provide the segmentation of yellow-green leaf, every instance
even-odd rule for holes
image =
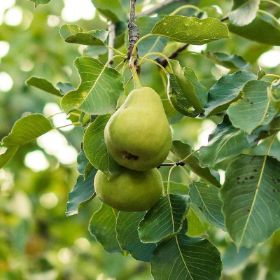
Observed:
[[[212,41],[228,37],[228,29],[226,25],[222,23],[219,19],[213,18],[199,19],[195,17],[190,17],[175,15],[173,16],[166,16],[155,25],[152,31],[153,34],[155,34],[166,37],[175,41],[185,43],[196,45],[200,45],[208,43]]]

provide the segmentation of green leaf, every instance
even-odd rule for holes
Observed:
[[[116,236],[116,220],[117,212],[112,208],[103,203],[102,203],[101,207],[92,215],[89,225],[89,230],[90,234],[94,236],[98,242],[100,242],[106,251],[111,252],[122,252],[122,249],[121,249]]]
[[[169,195],[162,197],[156,205],[149,210],[141,222],[140,222],[138,231],[141,241],[147,243],[156,243],[173,235],[177,233],[181,230],[183,221],[188,207],[188,201],[189,197],[185,195],[181,195],[169,194]]]
[[[223,228],[224,228],[224,218],[221,210],[222,208],[222,202],[219,196],[219,189],[216,187],[211,185],[207,185],[203,183],[196,182],[191,185],[190,190],[190,197],[192,204],[195,204],[196,206],[210,223],[213,224],[218,227]]]
[[[279,277],[279,265],[278,261],[280,257],[280,231],[277,231],[272,237],[269,243],[270,251],[269,249],[268,257],[267,262],[268,260],[268,267],[270,271],[277,271]],[[277,280],[276,276],[274,279],[273,277],[272,279]]]
[[[104,45],[105,46],[101,46],[95,45],[97,46],[90,46],[86,47],[83,51],[83,55],[85,56],[94,57],[98,57],[102,58],[103,57],[104,59],[104,56],[101,56],[108,53],[108,48]]]
[[[10,233],[9,238],[9,242],[14,249],[14,250],[19,252],[22,254],[24,254],[24,252],[26,245],[27,242],[30,237],[29,236],[31,225],[30,221],[26,219],[20,219],[19,223],[15,226],[13,227],[13,231]]]
[[[247,261],[250,256],[253,252],[253,249],[245,248],[240,248],[238,251],[235,245],[231,243],[226,249],[223,254],[222,257],[223,269],[226,273],[231,274],[238,270],[243,268]],[[246,280],[248,279],[246,278],[242,278]]]
[[[256,155],[260,156],[264,155],[268,155],[276,159],[276,160],[280,161],[280,142],[277,136],[273,135],[273,136],[268,137],[260,141],[257,146],[254,147],[248,151],[248,154],[252,155]],[[270,151],[267,153],[268,149]],[[270,146],[270,150],[269,148]]]
[[[81,122],[83,118],[82,117],[82,113],[84,117],[85,114],[77,110],[74,110],[67,114],[67,119],[71,121],[74,126],[83,126],[85,125]]]
[[[205,167],[201,167],[198,159],[195,154],[194,154],[190,145],[177,140],[173,141],[173,142],[171,150],[178,158],[178,160],[182,160],[190,167],[193,172],[199,176],[212,184],[217,187],[220,187],[220,183],[210,171],[209,168]]]
[[[217,249],[207,240],[199,238],[191,238],[182,234],[178,234],[172,238],[159,244],[152,259],[151,266],[152,274],[155,280],[171,280],[175,279],[180,280],[198,280],[207,279],[216,280],[220,279],[221,273],[221,262],[220,255]]]
[[[268,90],[269,98],[270,98],[273,105],[277,110],[279,113],[280,111],[280,79],[273,82],[272,83]]]
[[[229,26],[230,31],[248,39],[262,43],[266,44],[275,45],[280,45],[280,24],[278,20],[272,15],[265,11],[259,10],[256,17],[253,22],[245,26],[238,26],[231,24]]]
[[[238,69],[242,69],[247,68],[249,64],[240,56],[232,54],[223,53],[219,52],[206,52],[206,56],[210,59],[214,61],[216,63],[233,70]]]
[[[86,172],[89,168],[89,166],[93,167],[92,166],[89,162],[85,154],[83,148],[78,155],[77,160],[77,169],[79,173],[79,174],[84,176],[85,179],[86,175]]]
[[[127,21],[127,17],[125,12],[123,9],[121,4],[119,0],[113,0],[115,1],[107,0],[92,0],[92,2],[97,9],[106,17],[114,22],[123,21]]]
[[[264,139],[270,136],[275,134],[280,131],[280,116],[278,117],[276,116],[269,124],[256,128],[251,134],[247,136],[248,140],[252,146],[254,146],[259,143],[261,139]],[[248,150],[245,151],[248,152]]]
[[[34,140],[38,137],[46,133],[52,129],[53,129],[51,122],[44,116],[41,114],[30,114],[16,121],[11,131],[8,136],[4,137],[2,140],[3,145],[7,147],[12,146],[18,146],[23,145]]]
[[[173,40],[179,42],[191,44],[196,45],[200,45],[208,43],[212,41],[228,37],[228,29],[226,25],[222,23],[219,19],[213,18],[199,19],[195,17],[190,17],[175,15],[173,16],[166,16],[155,25],[152,31],[153,34],[159,35]]]
[[[168,2],[163,5],[157,5],[155,10],[151,15],[157,14],[162,15],[167,15],[171,13],[176,9],[180,7],[185,4],[186,4],[186,0],[179,0],[175,1],[165,1]],[[186,10],[185,11],[186,13]]]
[[[164,181],[164,187],[166,191],[168,187],[168,191],[170,195],[171,194],[185,195],[189,193],[189,190],[188,185],[181,183],[170,181]]]
[[[74,109],[80,110],[86,113],[100,115],[114,112],[116,107],[117,102],[119,95],[123,92],[122,79],[121,75],[116,70],[107,67],[95,59],[88,57],[80,57],[74,62],[77,68],[81,77],[81,82],[79,88],[64,95],[61,101],[62,108],[67,112]]]
[[[98,116],[94,121],[94,122],[89,125],[85,132],[83,140],[84,146],[84,151],[87,158],[92,165],[96,168],[109,175],[111,175],[120,171],[121,167],[112,159],[107,150],[104,138],[104,129],[111,115],[105,115],[103,116]]]
[[[240,92],[245,85],[248,81],[256,79],[256,75],[250,72],[244,71],[239,71],[232,74],[225,75],[221,78],[210,88],[208,102],[205,109],[205,115],[216,114],[224,111],[229,105],[233,101],[239,96]]]
[[[140,221],[144,218],[145,212],[125,212],[121,211],[118,213],[117,220],[116,228],[117,234],[117,238],[122,249],[128,251],[132,256],[134,258],[138,260],[149,262],[153,254],[154,249],[156,248],[156,244],[146,244],[141,242],[139,238],[137,229]]]
[[[80,26],[73,24],[64,24],[60,29],[60,34],[63,39],[68,43],[73,43],[85,45],[96,46],[103,46],[105,41],[106,40],[108,35],[108,31],[102,30],[98,30],[84,31]]]
[[[232,10],[235,10],[239,8],[239,7],[243,7],[241,6],[243,5],[249,0],[233,0],[233,3]]]
[[[242,272],[242,279],[250,280],[254,280],[258,278],[260,273],[260,267],[258,263],[251,263],[245,267]],[[276,278],[272,279],[269,280],[277,280],[277,278],[275,279]],[[268,276],[267,274],[266,276]]]
[[[53,95],[60,97],[62,96],[61,92],[56,88],[47,80],[43,78],[35,77],[30,77],[26,82],[26,83],[28,86],[32,86],[42,90]]]
[[[242,153],[245,149],[249,147],[249,143],[247,139],[246,135],[242,130],[236,129],[230,125],[221,123],[217,128],[213,134],[207,146],[202,146],[199,151],[199,158],[202,164],[206,166],[213,167],[224,161],[232,158]]]
[[[268,94],[268,89],[269,83],[262,81],[257,80],[248,82],[243,89],[243,93],[241,99],[238,100],[230,105],[227,111],[227,113],[233,125],[234,126],[241,129],[249,134],[256,128],[262,125],[265,125],[271,122],[271,121],[277,112],[271,103]]]
[[[195,74],[191,68],[187,67],[182,68],[179,62],[175,60],[170,60],[169,67],[171,92],[169,94],[170,100],[176,110],[187,116],[195,116],[202,112],[203,112],[203,107],[206,102],[207,98],[207,91],[205,87],[201,84],[199,82]]]
[[[238,5],[235,5],[234,10],[232,10],[229,14],[229,20],[230,20],[232,24],[234,24],[238,26],[242,26],[247,25],[252,22],[255,18],[256,17],[260,2],[260,0],[245,0],[247,1],[242,1],[243,3],[236,8],[235,7]],[[234,1],[237,2],[241,2],[239,1]]]
[[[78,175],[77,181],[73,189],[69,194],[69,195],[66,208],[66,216],[70,216],[78,214],[78,212],[80,205],[84,203],[94,197],[95,191],[94,192],[93,180],[96,173],[96,170],[92,169],[86,179],[83,175]]]
[[[35,6],[36,7],[41,4],[46,4],[50,2],[52,0],[32,0],[30,1],[34,2]]]
[[[221,192],[223,203],[223,210],[225,217],[225,223],[228,231],[237,246],[251,247],[265,240],[276,230],[280,227],[280,221],[279,217],[280,209],[280,163],[274,159],[267,156],[241,156],[230,165],[226,172],[226,180]]]
[[[186,217],[188,222],[188,227],[187,232],[188,236],[192,237],[196,237],[201,236],[207,232],[207,229],[209,225],[206,220],[197,209],[195,210],[193,210],[197,207],[193,207],[191,206],[188,212]]]
[[[74,90],[75,89],[73,85],[70,83],[66,83],[58,82],[57,85],[56,85],[59,90],[62,96],[63,95],[64,95],[69,92]]]
[[[148,53],[153,52],[162,52],[167,43],[168,39],[166,38],[151,36],[153,37],[149,37],[143,41],[138,46],[138,52],[140,56],[143,56]],[[136,19],[136,23],[138,27],[140,35],[142,36],[146,36],[145,35],[150,33],[153,27],[159,19],[159,17],[141,16]]]
[[[1,168],[5,165],[13,158],[16,153],[18,149],[18,146],[10,146],[12,147],[4,148],[6,147],[1,147],[0,150],[0,168]],[[4,149],[4,152],[1,150]]]

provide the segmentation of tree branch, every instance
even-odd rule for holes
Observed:
[[[186,163],[182,161],[177,161],[179,162],[164,163],[160,164],[158,167],[158,168],[162,167],[166,167],[167,165],[167,167],[178,166],[185,166],[186,164]]]
[[[135,21],[136,20],[135,11],[136,1],[138,0],[130,0],[130,16],[128,24],[128,29],[129,43],[127,56],[129,60],[132,57],[130,56],[136,55],[137,57],[137,54],[134,54],[132,53],[134,48],[135,43],[138,41],[139,37],[140,37],[138,28]]]
[[[222,22],[226,21],[230,18],[227,16],[226,16],[222,18],[221,21]]]
[[[170,55],[169,56],[168,58],[170,59],[174,59],[175,58],[189,46],[191,44],[186,44],[180,47],[176,50]],[[168,65],[168,61],[165,59],[159,58],[155,58],[156,62],[157,62],[164,67],[166,67]]]
[[[108,41],[108,48],[109,46],[108,53],[108,62],[109,66],[112,66],[114,62],[113,60],[114,52],[114,48],[115,34],[115,25],[114,23],[110,21],[108,24],[108,30],[109,34]]]

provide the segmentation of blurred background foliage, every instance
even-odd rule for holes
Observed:
[[[82,135],[81,129],[69,126],[40,137],[36,143],[29,144],[19,151],[13,161],[6,167],[0,171],[0,279],[29,279],[33,280],[70,279],[93,279],[146,280],[151,279],[148,266],[129,257],[118,254],[109,254],[88,234],[87,225],[91,215],[98,205],[98,201],[92,201],[84,206],[78,215],[67,219],[64,214],[68,193],[75,183],[77,175],[75,163]],[[85,30],[106,28],[106,21],[97,13],[89,0],[53,0],[47,5],[41,5],[35,9],[33,2],[26,0],[0,0],[0,139],[7,134],[15,121],[27,112],[41,112],[49,116],[53,115],[54,124],[58,127],[69,124],[64,114],[57,114],[60,110],[55,97],[25,85],[25,80],[33,75],[46,78],[54,83],[61,82],[71,82],[75,87],[78,83],[78,76],[73,66],[74,59],[86,50],[76,45],[67,45],[59,35],[59,28],[63,23],[78,22]],[[224,232],[210,228],[197,217],[192,217],[192,234],[197,235],[207,231],[212,240],[220,249],[223,255],[224,270],[223,279],[238,280],[263,279],[280,280],[280,234],[276,233],[270,240],[253,250],[241,249],[238,253]],[[221,40],[202,46],[191,46],[178,57],[182,66],[192,67],[200,80],[208,87],[229,70],[218,65],[199,52],[216,51],[240,55],[250,63],[254,71],[259,71],[259,66],[271,73],[280,73],[280,48],[253,42],[231,34],[231,40]],[[184,118],[173,125],[174,138],[187,141],[197,147],[207,144],[207,137],[215,127],[215,122]],[[233,2],[218,0],[203,0],[199,1],[187,1],[207,8],[210,14],[226,14],[230,9]],[[162,79],[149,63],[143,69],[141,78],[144,84],[151,85],[161,91]],[[155,3],[161,1],[138,1],[138,11]],[[167,55],[178,46],[172,42],[165,50]],[[267,5],[266,9],[273,12],[279,19],[280,11],[274,11],[275,7]],[[172,180],[179,181],[180,172],[174,171]],[[129,0],[122,0],[123,4],[128,8]]]

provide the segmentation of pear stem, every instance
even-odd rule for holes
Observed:
[[[134,88],[138,88],[142,87],[141,82],[138,75],[137,71],[136,60],[135,61],[134,57],[131,57],[129,62],[129,66],[131,71],[134,83]]]

